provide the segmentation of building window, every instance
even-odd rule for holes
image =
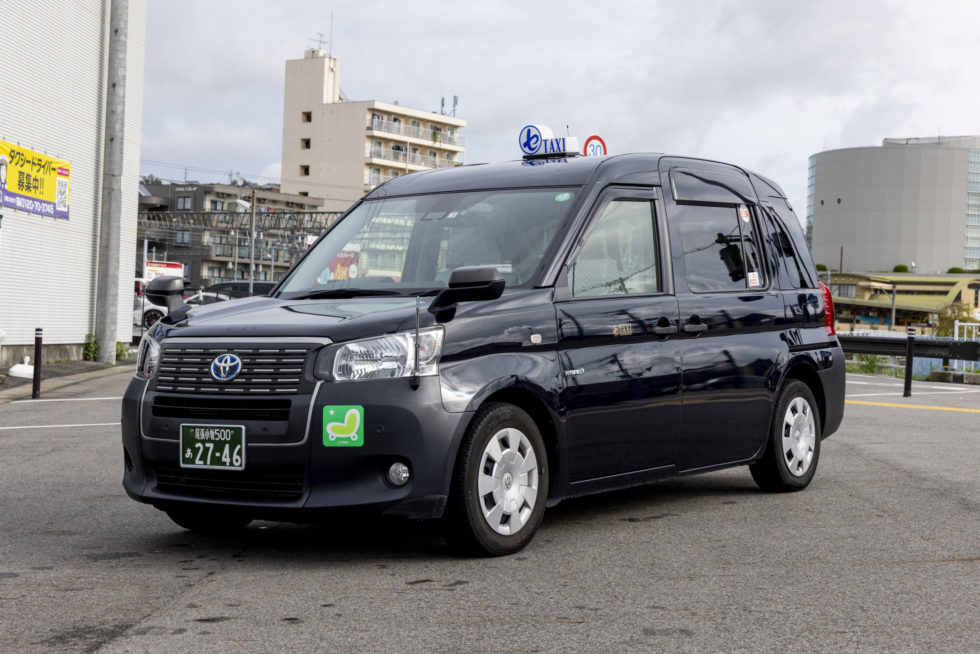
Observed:
[[[857,288],[855,284],[831,284],[831,289],[832,295],[839,297],[856,298],[856,292]]]
[[[446,161],[449,162],[453,162],[454,160],[454,153],[451,152],[446,154]]]
[[[224,211],[224,200],[210,200],[210,207],[211,211]]]
[[[300,168],[300,175],[303,176],[309,176],[310,174],[310,166],[308,165],[301,165]]]
[[[376,113],[372,113],[371,122],[371,129],[381,129],[383,125],[384,120],[384,116],[380,114]]]
[[[312,112],[310,111],[306,111],[302,112],[302,119],[301,117],[302,122],[307,123],[311,123],[312,121]]]
[[[208,270],[209,272],[209,277],[212,279],[216,279],[220,277],[221,273],[221,268],[216,266],[209,266]]]
[[[301,196],[307,197],[309,196],[309,192],[305,191],[301,191],[297,194]]]
[[[186,245],[191,243],[190,235],[190,230],[179,230],[175,232],[175,243],[177,244]]]
[[[176,199],[176,210],[181,211],[191,210],[192,206],[192,197],[188,196],[178,196]]]
[[[307,138],[303,138],[305,139],[301,139],[301,149],[311,149],[311,139]]]

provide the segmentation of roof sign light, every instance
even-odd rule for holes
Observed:
[[[519,136],[519,145],[525,158],[578,156],[579,144],[578,137],[567,136],[555,138],[550,128],[544,125],[536,125],[530,124],[521,129]]]

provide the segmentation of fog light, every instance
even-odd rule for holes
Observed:
[[[395,486],[402,486],[408,482],[410,477],[410,472],[408,467],[404,464],[400,462],[396,462],[390,466],[387,475],[389,482]]]

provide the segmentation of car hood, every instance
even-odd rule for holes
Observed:
[[[160,330],[154,332],[155,338],[244,337],[325,337],[336,342],[402,330],[415,327],[416,297],[373,297],[314,300],[285,300],[269,297],[253,297],[227,301],[190,309],[184,317],[181,310],[164,318],[159,325]],[[420,318],[423,325],[432,324],[435,319],[425,310],[431,298],[422,298]]]

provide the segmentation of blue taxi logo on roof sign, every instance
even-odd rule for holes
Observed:
[[[547,126],[527,125],[520,131],[519,142],[520,148],[525,155],[535,155],[542,152],[542,145],[546,139],[553,139],[553,134]]]

